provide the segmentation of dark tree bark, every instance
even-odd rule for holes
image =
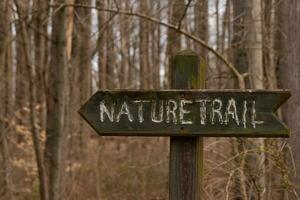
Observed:
[[[140,19],[139,24],[139,52],[140,80],[140,89],[148,89],[152,87],[149,80],[150,75],[151,71],[149,67],[149,24],[146,20]],[[140,12],[149,13],[148,10],[148,1],[146,0],[141,0],[139,5],[140,7]]]
[[[130,17],[126,16],[120,16],[121,19],[120,30],[121,37],[120,40],[121,45],[120,43],[121,50],[120,48],[121,56],[121,61],[120,72],[121,70],[120,77],[120,83],[122,88],[130,88],[129,71],[129,67],[130,45],[130,29],[131,31],[130,22]],[[122,5],[123,9],[128,10],[129,10],[130,2],[129,0],[125,0]]]
[[[244,42],[246,30],[245,29],[245,19],[246,5],[246,1],[241,1],[236,0],[232,1],[233,7],[233,35],[231,43],[231,47],[233,48],[233,62],[235,66],[239,71],[240,73],[244,73],[248,72],[247,53],[245,49],[245,44]],[[244,170],[245,164],[245,156],[236,159],[236,163],[241,169],[238,174],[237,173],[234,180],[235,182],[234,191],[235,199],[238,200],[247,198],[247,193],[245,181],[246,179]],[[244,141],[240,140],[232,140],[233,152],[235,154],[244,151]]]
[[[41,111],[38,118],[40,119],[41,128],[44,130],[46,125],[46,120],[45,101],[45,73],[47,61],[46,52],[47,54],[47,36],[48,38],[47,29],[47,23],[42,22],[47,18],[47,11],[46,6],[47,0],[33,0],[33,8],[38,11],[32,16],[33,24],[33,28],[32,26],[34,41],[34,60],[36,79],[37,83],[35,87],[37,87],[37,95],[36,93],[37,102],[41,108]]]
[[[115,13],[109,13],[106,19],[105,23],[107,23],[106,30],[107,28],[106,37],[105,47],[106,55],[106,70],[107,88],[110,89],[115,89],[120,87],[120,82],[119,78],[116,73],[118,73],[118,65],[116,57],[117,57],[116,52],[116,40],[115,33],[116,31],[113,24],[115,16],[116,16]],[[108,0],[106,3],[106,7],[107,7],[111,8],[115,6],[114,2]]]
[[[291,137],[289,140],[289,145],[291,146],[293,159],[288,157],[290,162],[289,166],[295,165],[296,170],[295,172],[291,171],[292,184],[290,190],[289,199],[299,199],[300,191],[299,186],[296,186],[300,184],[300,178],[299,174],[300,170],[300,147],[299,143],[300,139],[300,125],[299,121],[300,117],[300,108],[299,104],[300,92],[300,86],[299,82],[300,72],[300,63],[299,59],[300,51],[300,25],[300,2],[296,0],[286,0],[281,2],[279,6],[280,12],[280,30],[279,28],[280,36],[280,41],[279,45],[281,48],[281,52],[279,52],[280,58],[278,66],[279,70],[279,84],[281,88],[290,89],[292,93],[292,97],[282,109],[283,114],[283,118],[288,124],[292,131]]]
[[[76,66],[79,70],[80,95],[80,105],[84,104],[91,94],[92,90],[92,77],[91,70],[92,72],[91,63],[91,10],[79,7],[74,9],[76,14],[74,19],[75,21],[75,35],[74,39],[77,47],[75,50],[78,52],[76,59]],[[86,123],[82,119],[79,122],[79,144],[81,159],[85,159],[87,155],[86,154],[86,148],[88,132],[88,128]],[[78,0],[74,3],[81,3],[85,5],[91,5],[91,0]]]
[[[263,53],[262,51],[263,47],[262,40],[262,15],[261,0],[251,0],[243,1],[233,0],[234,36],[232,45],[234,49],[234,62],[235,66],[239,71],[241,73],[249,73],[246,85],[247,88],[264,89]],[[243,198],[258,199],[265,199],[265,195],[264,191],[266,187],[265,172],[265,164],[264,139],[260,138],[254,140],[250,139],[243,139],[237,140],[236,149],[235,147],[236,152],[243,152],[249,150],[255,151],[254,153],[248,154],[243,153],[244,155],[237,161],[240,163],[241,173],[237,186],[241,186],[239,191],[237,191],[237,198],[242,195]],[[248,182],[243,182],[245,174],[247,178]]]
[[[15,25],[16,31],[16,42],[15,40],[16,48],[16,99],[15,97],[16,110],[17,110],[22,113],[22,110],[28,105],[29,101],[29,95],[25,95],[29,93],[29,85],[27,80],[26,79],[26,74],[25,55],[22,44],[21,28],[21,24],[17,22]],[[18,119],[20,124],[25,124],[26,119],[27,121],[26,115],[22,115],[22,119]],[[21,3],[27,6],[29,5],[29,0],[25,0]],[[28,11],[28,8],[23,8]]]
[[[159,89],[160,87],[160,65],[161,59],[160,61],[161,51],[161,47],[162,47],[160,38],[161,36],[161,31],[160,26],[154,23],[151,23],[150,25],[151,37],[151,43],[150,41],[151,49],[151,53],[150,66],[149,68],[151,71],[152,76],[150,81],[152,81],[154,90],[155,89]],[[155,1],[151,1],[151,8],[156,8],[154,11],[155,11],[155,17],[159,19],[161,18],[160,1],[156,2]],[[156,3],[156,7],[155,6]]]
[[[61,181],[60,183],[61,157],[61,139],[64,133],[65,113],[65,94],[68,87],[66,87],[67,58],[66,53],[66,21],[66,8],[60,8],[52,18],[51,52],[50,53],[50,65],[48,73],[47,102],[47,114],[46,137],[45,157],[46,165],[49,176],[49,200],[59,200],[61,195],[60,192]],[[65,0],[57,0],[53,3],[65,3]]]
[[[263,31],[264,49],[263,47],[264,55],[264,62],[265,70],[269,73],[266,73],[267,85],[268,88],[272,89],[277,88],[277,82],[276,71],[275,60],[274,43],[274,39],[276,27],[275,14],[275,7],[277,7],[275,0],[267,0],[263,2],[264,7],[263,8]]]
[[[98,12],[98,24],[99,34],[97,43],[98,49],[98,68],[99,80],[98,87],[101,89],[106,89],[107,87],[108,78],[107,77],[107,62],[106,49],[107,29],[105,28],[106,24],[105,25],[106,17],[106,13],[104,12]],[[105,5],[105,1],[101,0],[97,0],[97,5],[99,8],[103,8],[107,5]]]
[[[208,0],[197,0],[194,8],[195,10],[195,35],[201,39],[206,42],[208,41]],[[206,49],[201,46],[197,45],[195,49],[198,54],[201,55],[201,59],[203,59],[207,60],[207,53]]]
[[[1,167],[1,180],[0,184],[3,184],[4,189],[2,194],[1,194],[3,198],[9,200],[13,200],[14,196],[13,197],[11,174],[11,167],[9,159],[9,144],[8,137],[11,132],[11,127],[9,127],[10,122],[12,117],[13,101],[13,57],[12,34],[12,27],[10,26],[11,16],[10,7],[11,2],[7,0],[0,2],[0,66],[0,78],[1,82],[0,87],[0,141]]]
[[[39,178],[40,186],[40,198],[43,200],[48,200],[48,188],[46,172],[45,167],[43,160],[42,148],[41,147],[39,135],[39,131],[37,127],[37,113],[36,109],[37,99],[37,89],[35,83],[36,79],[36,71],[34,63],[32,59],[30,37],[26,26],[25,15],[24,16],[25,11],[23,6],[16,0],[15,0],[15,4],[17,9],[18,17],[23,20],[20,20],[20,28],[22,39],[22,44],[24,54],[28,80],[29,84],[30,98],[29,96],[30,104],[30,122],[32,138],[34,146],[34,150],[37,164]]]
[[[182,20],[182,17],[184,14],[185,2],[184,0],[171,0],[169,3],[169,21],[171,24],[178,25],[184,22]],[[175,30],[168,29],[167,32],[167,50],[166,55],[169,59],[172,55],[173,57],[177,52],[181,50],[181,35]],[[164,85],[168,88],[170,85],[170,80],[169,69],[170,65],[165,69],[166,73],[165,71]]]
[[[75,161],[71,158],[75,155],[79,156],[81,153],[76,152],[73,146],[73,142],[74,136],[78,131],[78,123],[79,117],[77,114],[77,107],[79,104],[80,95],[78,93],[78,68],[76,64],[77,58],[78,58],[77,54],[74,54],[73,44],[74,42],[73,38],[74,16],[74,7],[66,7],[66,16],[65,23],[66,51],[67,70],[65,86],[66,90],[65,94],[65,111],[64,116],[65,120],[64,125],[64,133],[61,138],[61,143],[63,143],[66,148],[62,148],[61,153],[61,170],[65,169],[71,165],[67,165],[78,161],[78,159]],[[68,191],[69,187],[74,187],[75,183],[73,178],[73,174],[70,170],[70,173],[62,173],[60,178],[61,186],[60,190],[61,194],[61,199],[65,199],[66,197],[73,198],[68,196]],[[65,0],[69,4],[73,4],[75,0]],[[68,183],[70,180],[73,184],[69,185]],[[78,147],[80,145],[76,144],[74,146]],[[82,149],[76,148],[77,151]],[[71,62],[74,61],[74,63]]]

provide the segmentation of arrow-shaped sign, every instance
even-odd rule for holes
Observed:
[[[164,91],[100,91],[94,94],[79,111],[82,117],[101,135],[140,136],[195,136],[218,137],[289,137],[290,130],[276,117],[274,112],[291,96],[290,91],[280,90],[265,91],[261,90],[168,90]]]

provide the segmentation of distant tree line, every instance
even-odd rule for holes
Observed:
[[[134,89],[149,90],[170,89],[170,58],[182,49],[193,49],[200,57],[200,65],[206,67],[207,75],[206,88],[221,89],[236,88],[267,89],[286,88],[292,90],[292,100],[277,113],[292,129],[291,139],[267,139],[211,138],[205,139],[205,156],[204,199],[238,199],[248,200],[299,199],[300,170],[300,122],[299,90],[300,64],[300,2],[295,0],[81,0],[0,0],[0,199],[12,200],[31,199],[53,200],[66,199],[128,199],[159,200],[168,199],[168,190],[169,138],[129,138],[98,137],[79,116],[77,112],[80,106],[98,89]]]

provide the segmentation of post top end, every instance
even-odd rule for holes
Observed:
[[[182,50],[175,54],[175,56],[197,56],[196,52],[190,49],[185,49],[183,50]]]

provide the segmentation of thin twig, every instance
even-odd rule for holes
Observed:
[[[182,23],[182,22],[187,13],[187,11],[192,1],[193,0],[189,0],[187,4],[185,6],[184,11],[179,21],[178,22],[178,28],[180,31]]]

